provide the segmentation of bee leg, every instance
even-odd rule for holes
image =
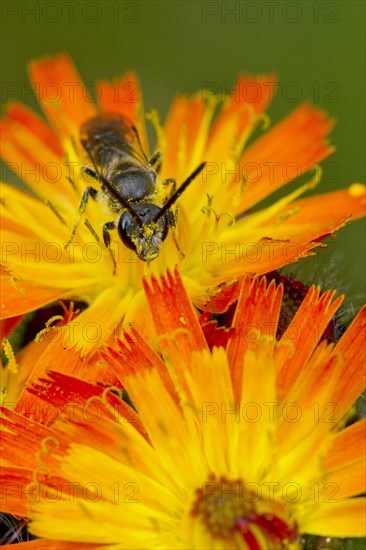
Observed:
[[[163,183],[164,186],[169,186],[167,185],[172,184],[172,189],[170,195],[172,196],[176,191],[176,180],[173,178],[169,178],[163,181]]]
[[[102,229],[103,233],[103,239],[105,247],[108,248],[113,264],[113,275],[116,275],[116,271],[117,265],[113,250],[112,251],[111,244],[111,240],[110,233],[109,231],[116,228],[115,223],[113,222],[108,222],[104,224]]]
[[[167,217],[169,225],[172,231],[173,240],[176,247],[180,255],[182,260],[186,257],[184,253],[181,249],[178,240],[176,230],[176,219],[171,209],[170,211],[170,208],[167,212]]]
[[[148,161],[151,167],[155,168],[155,170],[158,174],[159,173],[161,166],[161,162],[163,155],[164,154],[160,151],[156,151]]]
[[[87,203],[90,197],[96,200],[96,198],[98,191],[92,187],[87,187],[84,192],[78,209],[78,215],[74,224],[73,229],[71,235],[69,239],[65,245],[65,249],[67,249],[71,243],[74,238],[79,225],[81,220],[82,215],[85,211]]]
[[[169,209],[166,214],[169,226],[171,229],[175,229],[176,227],[176,218],[172,210],[170,209]]]
[[[97,174],[96,171],[89,167],[90,166],[83,165],[82,169],[84,173],[88,175],[94,179],[97,180],[99,179]]]

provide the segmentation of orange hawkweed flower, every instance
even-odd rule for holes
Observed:
[[[70,59],[63,55],[31,63],[30,77],[49,123],[21,104],[11,102],[1,123],[4,158],[34,192],[34,197],[8,185],[4,185],[2,226],[4,239],[3,258],[4,271],[2,319],[27,313],[59,299],[84,301],[89,306],[75,321],[72,342],[84,357],[111,336],[119,324],[135,323],[145,335],[151,333],[152,327],[141,285],[142,276],[179,265],[189,296],[195,305],[210,311],[223,312],[237,297],[237,280],[246,273],[263,274],[309,255],[323,237],[334,232],[348,221],[364,214],[364,187],[357,183],[345,190],[305,199],[298,197],[319,181],[319,169],[309,176],[309,181],[282,199],[252,215],[247,212],[257,203],[299,175],[308,172],[334,151],[325,138],[335,123],[322,112],[308,104],[301,105],[285,119],[248,146],[248,138],[264,117],[263,113],[270,100],[275,79],[271,75],[258,77],[240,76],[236,84],[237,93],[227,99],[216,116],[218,98],[205,99],[198,95],[188,98],[179,96],[174,102],[165,125],[161,126],[155,111],[149,114],[157,130],[157,147],[163,154],[159,182],[174,177],[178,186],[204,161],[208,164],[174,205],[176,224],[161,247],[159,257],[147,265],[117,239],[114,248],[117,265],[114,273],[111,252],[102,245],[102,225],[116,219],[116,214],[90,199],[73,240],[69,242],[83,193],[90,182],[81,167],[90,162],[79,140],[80,126],[98,113],[119,113],[128,118],[137,128],[142,146],[149,156],[140,88],[136,76],[130,73],[114,83],[102,82],[97,84],[98,103],[92,102]],[[167,186],[156,199],[159,207],[164,204],[171,189]],[[92,324],[97,324],[95,338],[85,338],[84,332]],[[255,86],[257,96],[252,99],[244,91]]]
[[[342,301],[329,291],[322,294],[312,286],[285,334],[277,342],[274,336],[278,323],[283,287],[257,279],[244,278],[228,348],[216,347],[210,352],[189,298],[177,272],[161,279],[161,284],[153,277],[144,287],[158,337],[160,355],[134,330],[127,338],[128,342],[107,350],[103,357],[127,389],[133,407],[120,400],[114,392],[55,371],[29,389],[41,408],[51,405],[59,410],[58,420],[47,426],[3,407],[2,468],[2,505],[5,512],[30,518],[29,530],[42,539],[31,543],[30,548],[72,548],[95,544],[104,548],[217,549],[267,550],[274,548],[301,549],[300,535],[361,536],[365,533],[364,509],[365,475],[364,445],[365,419],[339,431],[340,421],[364,387],[364,335],[366,308],[361,311],[336,345],[319,342],[322,333]]]

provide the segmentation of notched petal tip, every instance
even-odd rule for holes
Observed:
[[[83,82],[80,77],[70,56],[66,53],[44,58],[40,60],[32,61],[29,66],[29,76],[42,107],[50,120],[61,135],[68,139],[81,125],[87,119],[93,117],[96,113],[96,109]],[[57,102],[53,96],[52,98],[48,97],[50,83],[54,86]]]

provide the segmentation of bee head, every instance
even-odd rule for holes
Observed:
[[[168,233],[168,221],[166,215],[161,216],[157,221],[153,221],[162,209],[151,203],[137,204],[131,207],[141,221],[140,225],[135,217],[127,210],[123,212],[118,222],[118,232],[121,239],[125,246],[134,251],[141,261],[150,261],[156,258],[159,254],[160,248]]]

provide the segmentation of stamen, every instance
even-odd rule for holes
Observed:
[[[54,205],[47,199],[44,202],[46,206],[50,209],[60,222],[63,225],[67,227],[68,225],[67,223],[62,216],[58,211]]]
[[[224,212],[217,214],[216,210],[212,207],[213,197],[207,194],[208,201],[208,205],[202,208],[201,210],[203,214],[207,214],[207,219],[209,220],[211,214],[213,214],[215,220],[213,230],[213,235],[216,236],[220,220],[225,216],[229,217],[229,221],[227,225],[229,227],[235,224],[236,220],[234,215],[229,212]]]
[[[269,128],[271,124],[271,120],[268,114],[266,113],[261,113],[258,117],[258,122],[261,122],[262,124],[261,130],[263,131],[267,131]]]
[[[290,217],[296,214],[301,210],[300,207],[295,207],[293,208],[288,210],[280,214],[277,218],[277,220],[278,224],[279,224],[286,220]]]
[[[77,161],[70,161],[70,154],[67,150],[65,154],[65,159],[64,163],[67,168],[68,166],[68,171],[69,173],[67,177],[66,175],[66,178],[71,185],[73,189],[76,193],[78,193],[78,189],[76,184],[72,177],[71,176],[71,168],[72,164],[74,166],[79,164],[79,162]],[[74,151],[75,157],[77,159],[78,159],[78,155],[76,150],[76,146],[74,136],[71,136],[70,139],[71,145]]]
[[[234,196],[234,205],[236,205],[240,204],[241,197],[242,197],[246,189],[248,181],[248,173],[245,171],[242,176],[242,178],[239,190],[236,196],[235,198]]]
[[[70,183],[73,189],[77,194],[78,192],[78,190],[75,183],[70,176],[66,176],[67,181]]]
[[[57,315],[53,316],[49,319],[48,320],[45,325],[45,328],[38,332],[34,339],[35,343],[41,343],[44,335],[49,333],[53,330],[55,330],[60,327],[52,326],[51,325],[52,323],[56,321],[63,321],[64,317],[61,315]]]
[[[10,372],[14,374],[18,372],[18,366],[16,361],[14,352],[12,346],[10,342],[7,338],[3,338],[3,347],[5,355],[8,360],[7,368],[11,371]]]
[[[253,105],[249,103],[246,103],[242,105],[239,115],[240,117],[242,113],[248,112],[248,117],[249,119],[246,128],[236,141],[236,143],[232,153],[234,159],[237,159],[239,157],[251,135],[255,126],[258,122],[262,122],[262,131],[264,131],[269,127],[270,123],[270,118],[265,113],[259,115],[256,113]]]
[[[85,225],[88,229],[96,241],[99,246],[102,247],[102,243],[98,235],[91,224],[88,219],[85,219],[84,222]]]
[[[187,165],[187,129],[186,125],[182,125],[181,128],[178,147],[178,169],[179,173],[184,173],[184,170]]]
[[[25,289],[19,286],[18,281],[18,279],[13,276],[10,275],[9,278],[13,287],[18,291],[21,293],[25,293]]]
[[[148,121],[149,119],[152,124],[154,128],[156,134],[157,140],[157,149],[164,151],[166,148],[166,142],[163,128],[161,124],[159,114],[157,110],[158,109],[151,109],[150,111],[146,113],[146,118]]]
[[[322,177],[323,171],[322,167],[318,164],[316,164],[310,169],[313,170],[314,170],[314,174],[313,179],[308,182],[309,189],[312,189],[317,186],[320,182]]]

